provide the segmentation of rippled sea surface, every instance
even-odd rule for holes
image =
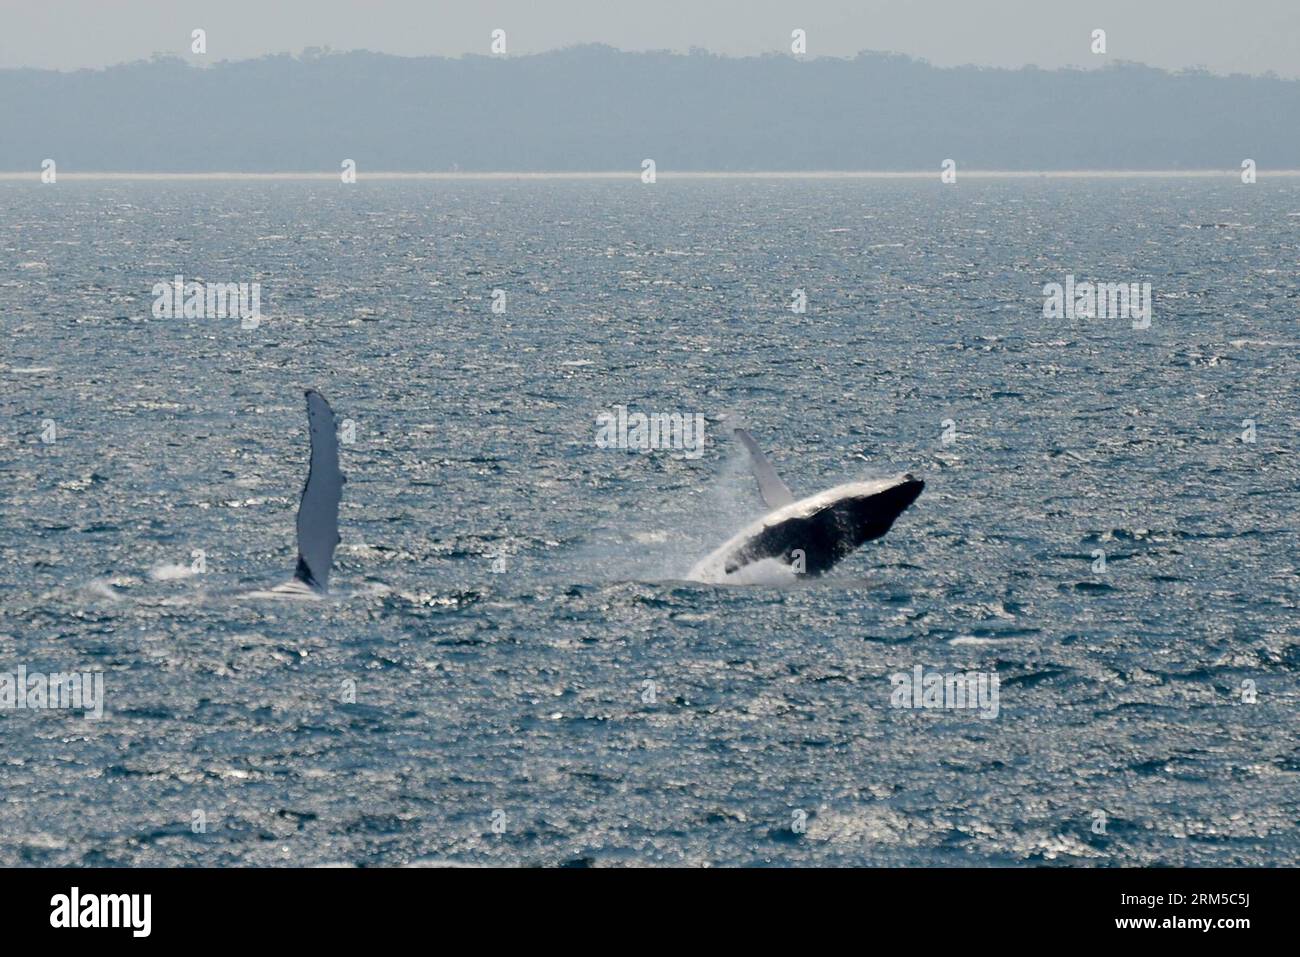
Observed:
[[[1222,180],[703,181],[297,182],[75,182],[0,186],[0,671],[103,671],[107,703],[102,721],[59,710],[0,710],[0,864],[1083,865],[1300,864],[1300,466],[1296,455],[1300,354],[1300,179]],[[717,419],[740,410],[795,494],[909,469],[928,487],[890,532],[820,579],[789,586],[716,587],[683,580],[693,562],[763,511],[751,479]],[[352,428],[332,596],[323,602],[268,602],[241,596],[288,577],[307,451],[303,388],[319,388]],[[709,444],[696,460],[595,447],[595,415],[615,407],[707,415]],[[152,318],[152,286],[179,274],[193,280],[261,282],[263,321]],[[1120,319],[1043,319],[1043,284],[1066,279],[1153,284],[1151,328]],[[891,675],[914,669],[998,674],[1000,712],[891,708]]]

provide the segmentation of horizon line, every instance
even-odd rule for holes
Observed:
[[[393,181],[412,180],[582,180],[586,179],[641,180],[641,169],[613,171],[356,171],[357,182],[368,179]],[[176,172],[125,171],[57,171],[57,178],[75,181],[115,180],[166,181],[277,180],[338,181],[342,172],[306,171],[238,172],[230,171]],[[922,171],[826,170],[776,171],[657,170],[656,179],[926,179],[940,177],[941,169]],[[1011,179],[1024,178],[1240,178],[1241,167],[1222,169],[1176,170],[988,170],[957,170],[957,178]],[[41,169],[28,171],[0,171],[0,182],[32,182],[42,185],[58,185],[43,183]],[[1300,168],[1257,171],[1260,178],[1300,176]]]
[[[149,55],[95,65],[69,66],[0,65],[0,72],[27,70],[72,74],[85,71],[96,72],[167,61],[177,62],[199,70],[285,57],[302,63],[360,54],[407,60],[432,59],[455,61],[477,58],[504,61],[593,49],[628,55],[664,55],[680,57],[704,56],[727,61],[787,57],[801,63],[824,61],[850,62],[865,57],[900,58],[938,70],[953,71],[970,69],[1015,72],[1093,72],[1115,67],[1139,67],[1172,75],[1201,74],[1221,79],[1240,77],[1300,82],[1300,68],[1281,73],[1274,67],[1255,72],[1218,68],[1212,69],[1201,64],[1163,66],[1108,54],[1101,63],[1090,60],[1046,66],[1031,61],[1016,65],[1002,65],[969,61],[942,64],[920,54],[866,47],[847,54],[793,54],[780,47],[739,54],[718,52],[696,46],[685,48],[625,48],[601,41],[581,41],[560,46],[495,54],[466,49],[455,53],[395,53],[363,47],[340,49],[314,46],[211,60],[178,50],[156,50]]]

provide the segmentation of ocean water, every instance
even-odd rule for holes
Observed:
[[[856,181],[829,180],[384,182],[75,182],[0,186],[0,672],[104,672],[104,718],[63,710],[0,710],[0,865],[1247,865],[1300,863],[1300,470],[1296,453],[1300,333],[1300,180],[1175,179]],[[751,478],[717,421],[739,411],[795,494],[910,469],[927,489],[887,536],[865,546],[824,578],[787,585],[715,586],[683,580],[692,563],[763,511]],[[351,429],[332,597],[320,602],[257,602],[242,593],[284,581],[294,565],[294,513],[308,458],[303,389],[319,388]],[[594,417],[615,407],[707,416],[701,457],[597,448]],[[152,318],[153,285],[173,278],[260,283],[262,321]],[[1043,285],[1066,279],[1152,283],[1153,320],[1043,318]],[[891,707],[892,675],[915,669],[997,674],[999,712]]]

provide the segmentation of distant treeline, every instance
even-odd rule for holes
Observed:
[[[169,58],[77,72],[0,69],[0,170],[38,172],[43,158],[54,158],[60,173],[82,171],[335,171],[350,157],[360,171],[640,171],[642,159],[653,158],[659,170],[936,170],[949,157],[963,169],[1231,169],[1251,157],[1261,169],[1300,168],[1300,80],[1160,70],[1130,63],[1093,70],[940,68],[899,55],[867,53],[848,59],[621,52],[604,46],[585,46],[537,55],[504,57],[406,58],[362,52],[273,56],[200,68]]]

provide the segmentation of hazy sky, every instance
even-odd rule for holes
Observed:
[[[1107,59],[1134,60],[1168,68],[1203,66],[1216,72],[1275,73],[1300,78],[1300,0],[891,0],[453,0],[121,0],[0,0],[0,67],[33,66],[62,69],[102,66],[167,53],[188,56],[192,28],[207,30],[208,62],[328,46],[336,50],[367,49],[408,56],[488,53],[492,29],[506,29],[509,53],[539,52],[582,42],[602,42],[626,50],[702,48],[731,56],[789,49],[790,31],[797,27],[807,31],[809,55],[845,56],[863,50],[898,51],[945,65],[971,63],[1000,66],[1098,66]],[[1093,28],[1107,30],[1108,57],[1095,56],[1088,49]]]

